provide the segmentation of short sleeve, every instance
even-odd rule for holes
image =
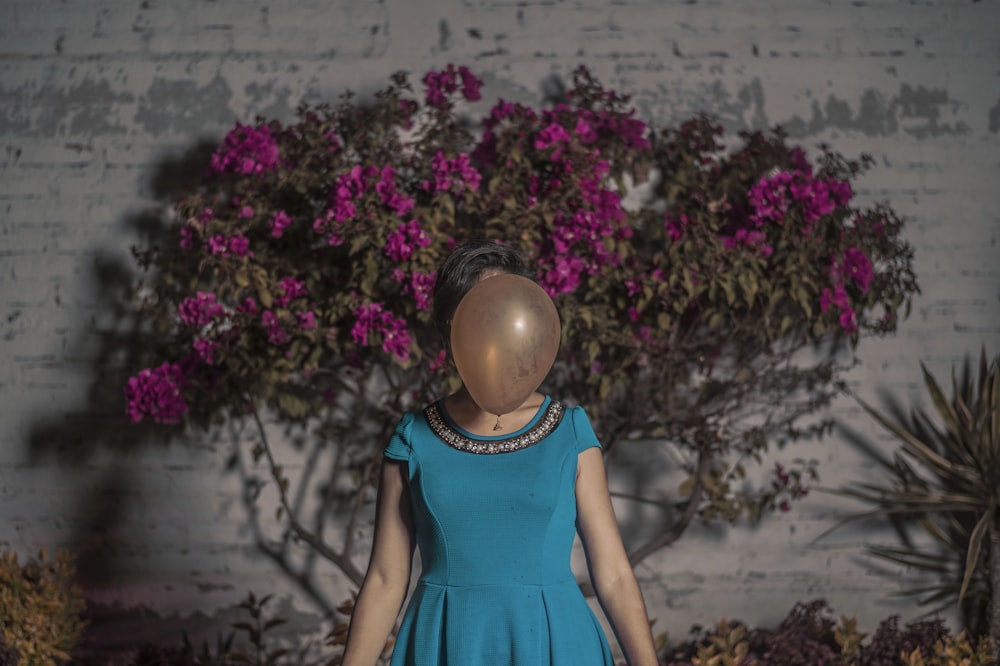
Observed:
[[[585,411],[582,406],[577,406],[568,409],[575,436],[575,441],[578,452],[582,452],[592,447],[603,448],[600,443]]]
[[[414,416],[412,413],[405,413],[397,425],[396,429],[383,453],[386,458],[403,461],[409,461],[411,453],[410,434]]]

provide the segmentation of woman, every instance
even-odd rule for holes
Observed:
[[[582,407],[570,408],[536,392],[500,421],[479,407],[464,388],[417,413],[405,414],[386,449],[377,503],[374,541],[368,571],[355,605],[343,661],[344,666],[375,665],[407,593],[414,546],[419,544],[423,570],[399,631],[392,658],[393,666],[544,666],[614,666],[607,639],[580,591],[569,566],[574,535],[579,531],[594,588],[630,666],[655,666],[657,661],[643,599],[623,546],[609,496],[600,445]],[[433,319],[447,342],[450,338],[450,321],[462,297],[480,280],[506,273],[531,277],[521,257],[503,245],[482,241],[459,246],[441,266],[435,285]],[[502,453],[482,452],[490,442],[508,445]]]

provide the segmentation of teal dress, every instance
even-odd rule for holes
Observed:
[[[547,396],[533,420],[519,432],[499,437],[474,436],[451,421],[440,401],[417,413],[405,414],[385,451],[386,457],[407,462],[412,516],[423,569],[404,616],[393,652],[392,666],[614,666],[607,638],[579,589],[569,564],[576,521],[575,485],[578,452],[600,445],[582,407],[567,408]]]

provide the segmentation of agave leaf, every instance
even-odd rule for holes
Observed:
[[[931,396],[934,405],[938,413],[944,420],[946,429],[952,432],[959,432],[961,428],[960,418],[955,408],[944,394],[933,375],[928,370],[925,365],[921,362],[920,366],[924,377],[924,382],[927,389]],[[956,397],[961,394],[955,392]]]
[[[970,581],[977,567],[984,537],[988,530],[988,527],[993,517],[993,511],[985,511],[980,518],[972,532],[966,557],[963,578],[959,596],[960,601],[965,597]]]
[[[860,405],[874,418],[902,441],[906,451],[933,472],[940,476],[955,478],[956,480],[969,482],[974,481],[974,474],[970,474],[963,466],[958,466],[940,454],[901,425],[891,420],[859,398],[857,398]]]

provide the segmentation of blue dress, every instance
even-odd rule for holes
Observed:
[[[440,401],[420,412],[405,414],[385,451],[386,457],[407,462],[412,516],[423,569],[402,621],[391,661],[392,666],[614,666],[607,638],[579,589],[569,564],[576,519],[575,485],[578,452],[600,445],[582,407],[566,408],[547,396],[533,420],[517,433],[496,437],[474,436],[451,421]]]

